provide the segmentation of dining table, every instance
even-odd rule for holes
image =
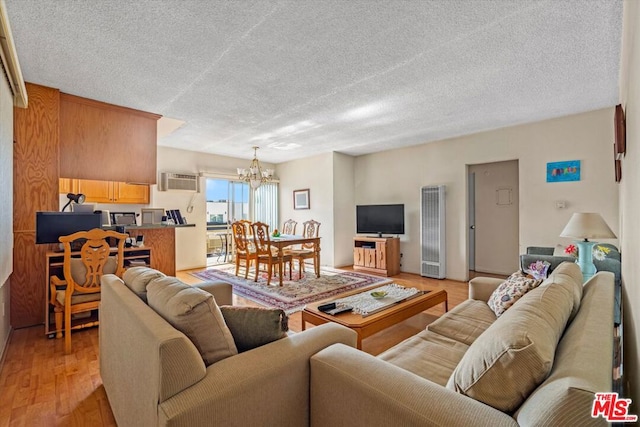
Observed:
[[[313,247],[314,271],[318,279],[320,276],[320,237],[306,237],[299,235],[281,235],[277,237],[270,237],[270,244],[277,249],[277,256],[280,269],[282,273],[283,264],[284,248],[289,246],[312,243]],[[279,274],[279,286],[282,286],[283,282],[283,275]]]

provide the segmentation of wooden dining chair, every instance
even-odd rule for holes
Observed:
[[[314,270],[317,269],[316,262],[315,246],[314,243],[303,243],[301,249],[291,249],[289,252],[293,258],[298,260],[298,265],[301,276],[304,271],[305,261],[307,259],[313,259],[314,266]],[[303,236],[310,238],[319,236],[319,228],[321,223],[311,219],[311,220],[303,222]]]
[[[63,264],[63,273],[64,281],[54,274],[50,279],[51,295],[50,304],[54,305],[54,314],[56,331],[56,337],[61,339],[63,327],[65,340],[64,347],[66,355],[71,352],[71,343],[72,315],[98,309],[100,301],[100,294],[101,288],[100,281],[103,274],[115,274],[121,278],[124,271],[124,250],[125,240],[129,235],[109,230],[96,229],[88,231],[80,231],[67,236],[62,236],[58,239],[63,245],[64,249]],[[111,239],[115,239],[117,243],[116,255],[112,257]],[[97,325],[98,321],[83,323],[82,327]],[[74,252],[73,248],[81,245],[79,252]]]
[[[238,276],[241,261],[244,261],[245,273],[244,277],[248,279],[248,273],[251,266],[256,257],[255,245],[252,238],[249,234],[246,222],[246,220],[240,220],[231,224],[235,250],[235,275]]]
[[[295,235],[295,233],[297,225],[297,221],[293,220],[294,219],[289,219],[283,223],[283,226],[281,230],[281,234],[290,235]]]
[[[273,272],[273,266],[277,265],[278,273],[282,278],[284,267],[288,262],[289,268],[289,277],[291,277],[292,271],[292,256],[289,254],[284,254],[282,265],[279,263],[279,259],[276,251],[273,250],[270,239],[269,227],[267,224],[260,222],[252,223],[253,231],[253,236],[256,249],[257,259],[256,272],[254,281],[258,282],[259,268],[260,264],[267,264],[267,285],[269,285]]]

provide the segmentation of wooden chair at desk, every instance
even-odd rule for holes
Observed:
[[[63,271],[64,281],[55,276],[50,277],[51,297],[50,303],[54,306],[54,313],[56,328],[56,338],[61,338],[64,326],[65,348],[65,354],[71,353],[71,331],[72,327],[71,315],[97,309],[100,302],[100,282],[102,275],[111,273],[121,277],[124,271],[124,244],[128,235],[110,230],[93,229],[89,231],[82,231],[66,236],[62,236],[58,239],[64,245]],[[116,257],[111,256],[111,250],[109,238],[117,239],[117,252]],[[80,251],[72,255],[72,246],[82,243]],[[83,324],[78,327],[97,325],[98,320],[89,324]]]

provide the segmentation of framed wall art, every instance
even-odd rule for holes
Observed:
[[[310,209],[310,189],[302,189],[300,190],[294,190],[293,195],[294,209],[299,210],[306,209]]]
[[[547,163],[547,167],[546,182],[557,182],[580,181],[580,175],[581,171],[580,166],[580,160],[570,160],[572,161],[551,162]]]

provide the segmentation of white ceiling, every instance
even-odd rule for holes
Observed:
[[[24,79],[72,94],[160,114],[186,122],[181,128],[159,140],[159,145],[244,158],[253,157],[252,145],[260,146],[259,159],[276,163],[332,151],[357,155],[617,105],[622,21],[622,0],[307,0],[285,1],[257,0],[218,1],[193,0],[5,0]]]

